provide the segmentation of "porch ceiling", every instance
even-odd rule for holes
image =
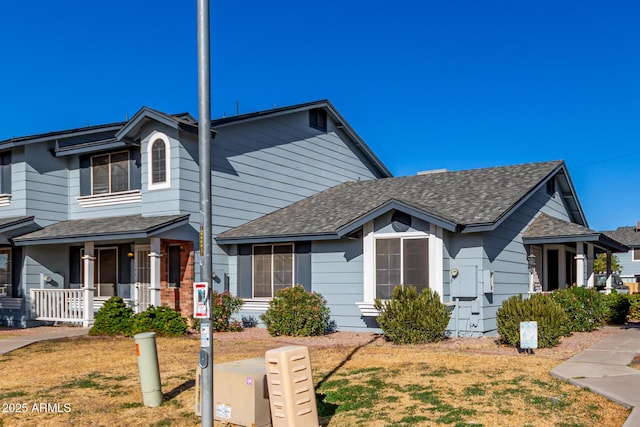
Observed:
[[[147,238],[172,229],[188,223],[189,215],[181,215],[144,217],[140,215],[136,215],[63,221],[46,227],[34,232],[22,235],[13,239],[14,243],[19,246],[34,245],[85,242],[83,241],[97,241],[139,238]]]
[[[621,243],[602,232],[598,232],[583,226],[553,217],[542,212],[531,224],[523,236],[523,243],[528,244],[557,244],[582,242],[591,243],[604,250],[609,250],[612,252],[626,252],[630,249],[625,245]]]

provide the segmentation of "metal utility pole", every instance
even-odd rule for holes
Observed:
[[[200,177],[200,201],[201,221],[200,238],[201,272],[201,281],[206,283],[209,297],[207,304],[211,308],[212,276],[212,214],[211,191],[211,111],[210,88],[210,22],[209,0],[197,0],[198,66],[198,86],[199,108],[198,134]],[[201,320],[201,349],[199,355],[199,364],[202,369],[201,392],[202,426],[207,427],[213,426],[213,350],[211,320],[210,308],[208,318]]]

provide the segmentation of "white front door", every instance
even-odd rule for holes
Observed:
[[[135,310],[138,313],[146,310],[150,304],[150,260],[149,256],[150,252],[150,245],[136,245],[135,249],[134,266],[134,278],[136,291]]]

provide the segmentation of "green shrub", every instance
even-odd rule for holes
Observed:
[[[133,310],[127,306],[121,297],[110,297],[103,305],[96,314],[93,327],[89,330],[89,335],[129,335],[133,319]]]
[[[629,319],[640,320],[640,294],[633,294],[629,296],[630,304]]]
[[[238,312],[243,302],[241,298],[232,296],[228,291],[219,294],[215,291],[213,291],[211,296],[212,300],[212,329],[214,332],[239,331],[243,328],[239,320],[232,320],[232,316]]]
[[[131,329],[131,334],[134,335],[143,332],[155,332],[159,335],[177,336],[186,334],[188,327],[186,319],[181,316],[180,312],[168,307],[159,307],[151,306],[143,312],[136,314],[133,319],[133,323]]]
[[[613,290],[612,289],[611,293],[605,296],[608,308],[606,319],[607,323],[614,324],[625,324],[630,311],[631,304],[629,295],[625,294],[620,294]]]
[[[326,304],[326,300],[319,293],[307,292],[300,284],[292,287],[279,290],[276,295],[269,303],[269,309],[259,317],[265,324],[271,336],[283,335],[288,336],[315,336],[324,334],[328,326],[330,311]]]
[[[497,312],[497,322],[499,338],[502,343],[508,344],[516,347],[520,347],[520,322],[527,321],[536,321],[538,328],[538,347],[542,348],[553,347],[559,343],[561,337],[569,332],[567,325],[569,320],[563,308],[549,296],[538,294],[524,300],[522,295],[517,295],[505,300]]]
[[[393,291],[391,300],[383,301],[376,299],[374,306],[380,313],[377,321],[387,340],[399,344],[417,344],[442,341],[445,337],[445,333],[451,314],[440,300],[439,295],[433,290],[425,289],[419,294],[414,286],[396,286]]]
[[[550,297],[563,308],[569,320],[568,327],[570,332],[589,332],[597,329],[604,325],[608,310],[606,301],[604,295],[599,293],[594,289],[576,286],[557,290],[550,294]]]

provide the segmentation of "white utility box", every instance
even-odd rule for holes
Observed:
[[[214,383],[214,420],[245,427],[272,427],[266,373],[265,358],[253,358],[239,361],[215,364],[213,369]]]

